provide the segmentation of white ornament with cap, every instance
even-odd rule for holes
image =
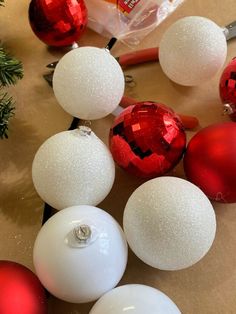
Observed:
[[[77,303],[91,302],[101,297],[102,295],[116,286],[122,277],[126,267],[128,250],[124,234],[121,228],[111,215],[98,208],[91,206],[82,205],[68,208],[57,213],[53,216],[44,224],[37,237],[34,245],[33,258],[36,272],[40,280],[46,289],[52,294],[60,299],[70,302]]]
[[[80,126],[79,128],[71,131],[65,131],[52,136],[44,142],[38,150],[34,158],[32,169],[32,176],[35,188],[42,199],[51,206],[59,210],[70,206],[86,204],[95,206],[101,202],[109,193],[113,184],[115,176],[115,167],[113,159],[110,152],[104,143],[86,126]]]

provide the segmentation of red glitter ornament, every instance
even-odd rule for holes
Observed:
[[[188,146],[184,159],[184,166],[187,178],[201,189],[210,199],[221,202],[232,203],[236,202],[236,142],[236,122],[225,122],[227,123],[216,124],[203,129],[193,137]]]
[[[29,16],[30,24],[33,30],[37,37],[45,43],[50,46],[68,46],[72,44],[78,40],[81,36],[85,28],[88,19],[87,14],[87,10],[83,0],[32,0],[29,7]]]
[[[115,120],[110,132],[110,149],[114,159],[118,165],[125,169],[127,172],[146,179],[153,178],[164,174],[173,168],[180,160],[185,149],[186,141],[186,135],[182,124],[178,116],[169,108],[161,104],[153,102],[140,102],[125,109]]]
[[[221,77],[220,82],[219,91],[220,89],[220,94],[222,101],[224,104],[226,112],[228,112],[232,120],[236,121],[236,58],[234,58],[228,65],[225,69]]]
[[[25,267],[19,264],[13,262],[7,261],[0,261],[0,314],[46,314],[47,312],[46,300],[44,290],[39,280],[34,273]]]

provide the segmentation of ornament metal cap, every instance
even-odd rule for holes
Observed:
[[[92,135],[91,134],[92,131],[91,128],[86,125],[82,125],[78,127],[79,134],[82,136]]]
[[[93,224],[93,222],[89,222],[85,221],[85,222],[80,221],[78,224],[74,225],[73,229],[66,235],[65,239],[65,243],[72,248],[78,248],[82,249],[87,247],[97,240],[99,236],[99,231]]]
[[[90,241],[92,235],[92,231],[90,227],[87,225],[82,225],[77,227],[73,230],[75,237],[78,242],[86,244]]]
[[[236,21],[233,22],[229,24],[224,28],[223,27],[223,31],[226,37],[226,40],[228,40],[232,39],[236,37]]]
[[[224,104],[223,108],[224,107],[223,115],[230,115],[235,113],[236,111],[236,107],[232,104]]]

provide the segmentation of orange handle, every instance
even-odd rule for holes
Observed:
[[[122,55],[119,57],[117,59],[119,63],[122,67],[128,66],[145,63],[145,62],[158,61],[159,48],[150,48],[138,51],[137,51]]]
[[[199,121],[196,117],[192,116],[182,115],[183,114],[178,114],[183,124],[186,129],[193,129],[199,126]],[[125,96],[124,96],[121,101],[120,104],[121,107],[125,108],[138,102],[138,101],[132,98]]]
[[[138,102],[138,101],[132,98],[127,96],[123,96],[121,100],[120,105],[121,107],[126,108],[129,106],[134,104]]]
[[[199,121],[196,117],[192,116],[183,115],[181,114],[177,114],[180,118],[183,124],[185,129],[190,129],[190,130],[198,127],[199,125]]]

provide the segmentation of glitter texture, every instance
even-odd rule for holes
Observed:
[[[29,7],[29,18],[32,29],[38,38],[48,45],[51,46],[67,46],[72,44],[80,38],[84,31],[88,19],[87,14],[87,10],[83,0],[32,0]]]
[[[109,114],[116,109],[124,93],[124,77],[122,69],[115,59],[107,50],[93,47],[83,47],[71,51],[62,58],[56,67],[53,79],[53,87],[56,98],[65,111],[76,117],[87,120],[99,119]]]
[[[147,182],[142,185],[132,194],[127,203],[124,214],[124,229],[129,245],[136,255],[144,262],[151,266],[164,270],[177,270],[186,268],[196,263],[208,252],[214,240],[216,229],[216,220],[214,210],[210,202],[203,192],[198,187],[187,181],[179,178],[171,177],[161,177]]]
[[[36,239],[35,243],[33,256],[36,273],[46,289],[58,298],[68,302],[79,303],[91,302],[97,299],[117,285],[124,273],[127,262],[128,249],[124,234],[121,228],[112,216],[100,209],[95,207],[83,205],[71,207],[57,213],[46,222],[41,229]],[[95,229],[97,232],[97,237],[95,241],[84,247],[73,248],[69,246],[66,240],[68,236],[78,225],[87,224],[92,230],[92,236]]]
[[[115,173],[114,163],[111,154],[105,145],[93,132],[89,135],[81,135],[79,130],[60,132],[53,136],[43,143],[36,154],[33,162],[32,173],[33,181],[36,189],[41,198],[56,209],[62,209],[74,205],[86,204],[89,205],[96,205],[104,199],[110,191],[114,181]]]
[[[170,79],[179,84],[189,86],[197,85],[213,77],[222,67],[226,59],[227,53],[227,44],[225,36],[221,28],[212,21],[203,17],[191,16],[179,20],[170,27],[163,36],[160,44],[159,57],[161,66],[164,72]]]
[[[174,167],[181,159],[185,149],[186,141],[186,135],[182,124],[178,116],[169,108],[161,104],[153,102],[141,102],[127,108],[116,118],[110,132],[110,150],[115,161],[128,172],[142,178],[151,178],[162,175]]]

